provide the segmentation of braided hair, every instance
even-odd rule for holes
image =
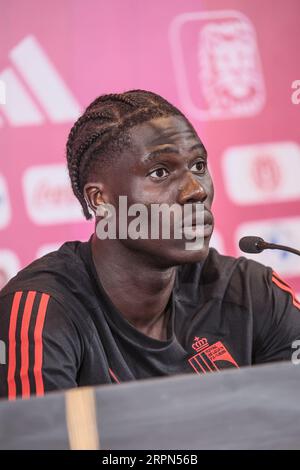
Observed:
[[[88,219],[92,218],[82,190],[99,163],[103,166],[111,161],[116,154],[120,154],[125,148],[130,146],[130,137],[127,131],[134,126],[148,121],[154,118],[176,115],[186,118],[177,108],[160,96],[152,92],[141,90],[133,90],[120,94],[110,94],[99,96],[88,106],[83,114],[74,124],[69,134],[66,147],[68,169],[73,191],[82,206],[84,215]]]

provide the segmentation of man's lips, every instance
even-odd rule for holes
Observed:
[[[206,210],[202,213],[200,218],[201,222],[196,220],[196,214],[189,218],[184,219],[182,227],[182,230],[185,235],[193,236],[199,238],[203,237],[205,238],[210,237],[213,231],[213,217],[210,211]],[[203,219],[202,218],[203,215]]]
[[[202,223],[198,224],[200,223],[196,220],[196,216],[194,213],[193,216],[190,218],[183,219],[182,228],[187,227],[198,227],[202,225]],[[207,210],[204,211],[204,216],[203,225],[206,226],[212,226],[213,224],[213,217],[211,213]]]

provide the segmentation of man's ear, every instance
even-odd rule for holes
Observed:
[[[98,207],[106,202],[103,198],[103,184],[94,182],[90,182],[85,184],[83,191],[85,200],[86,200],[88,206],[92,211],[95,216],[96,216],[96,212]]]

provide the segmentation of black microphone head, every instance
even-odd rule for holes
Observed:
[[[265,247],[265,243],[263,239],[259,237],[255,236],[246,236],[242,238],[241,238],[239,242],[239,246],[242,251],[248,253],[259,253],[263,251]]]

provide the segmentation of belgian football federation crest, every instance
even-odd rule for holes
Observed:
[[[192,348],[198,353],[190,358],[189,357],[189,362],[197,374],[201,374],[213,371],[218,371],[222,369],[231,368],[240,368],[236,362],[221,341],[217,341],[217,342],[211,345],[208,344],[207,338],[203,338],[195,337]]]

